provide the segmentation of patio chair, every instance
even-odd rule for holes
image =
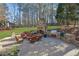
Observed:
[[[75,39],[73,41],[74,44],[78,46],[79,46],[79,30],[74,33],[75,37]]]
[[[64,40],[69,43],[73,42],[74,39],[75,41],[75,35],[67,33],[64,35]]]

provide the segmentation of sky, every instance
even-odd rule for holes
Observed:
[[[11,14],[7,17],[9,17],[9,21],[12,22],[13,22],[14,16],[13,18],[14,14],[15,13],[15,16],[17,14],[18,10],[17,11],[17,6],[15,4],[9,3],[7,4],[8,8],[9,11],[7,11]],[[14,6],[15,8],[15,12],[14,11]]]

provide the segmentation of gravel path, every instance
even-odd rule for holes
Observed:
[[[42,38],[42,40],[34,43],[34,44],[29,43],[27,40],[24,40],[21,46],[20,47],[20,51],[18,55],[21,56],[66,56],[64,55],[68,56],[66,55],[70,56],[68,55],[74,55],[78,54],[79,50],[79,48],[78,48],[74,45],[73,44],[69,44],[61,40],[53,38]]]

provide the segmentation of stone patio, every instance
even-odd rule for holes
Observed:
[[[46,38],[42,38],[42,40],[34,43],[34,44],[29,43],[29,41],[25,40],[23,42],[21,46],[20,47],[20,51],[18,55],[21,56],[72,56],[73,54],[73,56],[77,54],[78,54],[79,50],[79,47],[78,49],[75,45],[67,43],[62,40],[54,38],[48,38],[50,37]]]

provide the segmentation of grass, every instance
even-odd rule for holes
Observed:
[[[27,32],[36,30],[36,27],[30,27],[32,28],[26,27],[22,27],[24,28],[17,28],[10,30],[0,31],[0,39],[11,36],[13,31],[14,32],[17,34],[19,34],[25,31],[27,31]],[[48,30],[55,29],[57,29],[61,27],[59,26],[48,26]]]
[[[62,26],[48,26],[48,28],[46,29],[50,30],[54,29],[58,29]]]

